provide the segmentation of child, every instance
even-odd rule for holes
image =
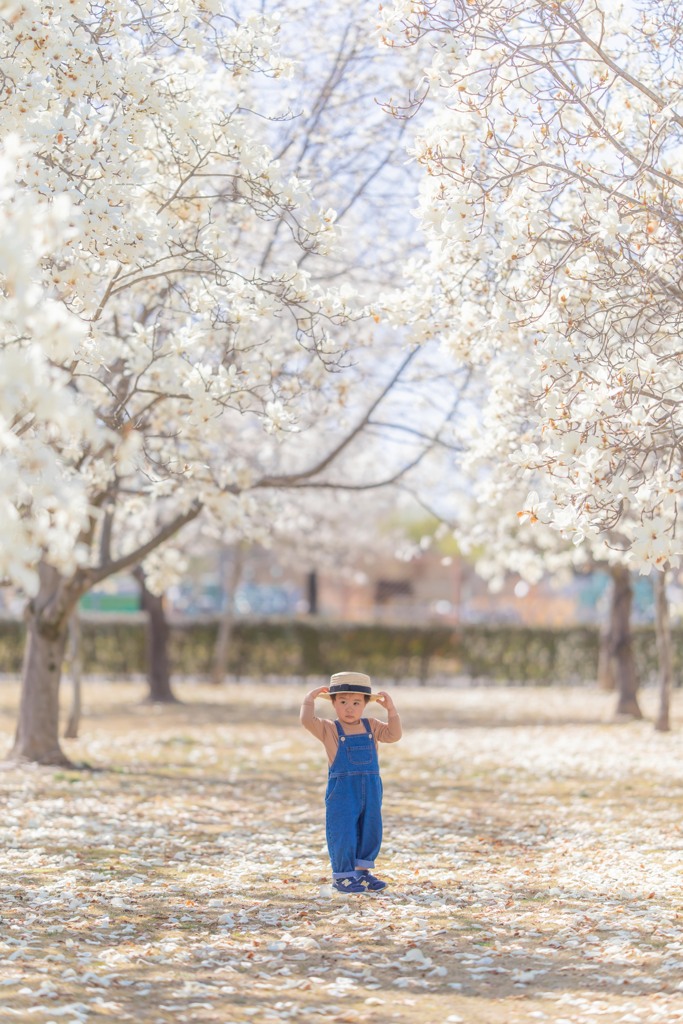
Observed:
[[[388,884],[370,873],[380,849],[382,834],[381,802],[382,790],[377,751],[377,742],[396,742],[402,735],[400,719],[392,698],[386,692],[372,693],[370,676],[355,672],[341,672],[331,676],[330,687],[318,687],[305,695],[300,714],[301,725],[324,743],[328,756],[329,774],[325,798],[326,812],[326,834],[333,875],[333,887],[342,894],[376,892],[386,888]],[[314,703],[317,696],[331,700],[338,716],[336,722],[315,717]],[[388,725],[374,718],[363,718],[362,714],[369,701],[377,701],[388,711]]]

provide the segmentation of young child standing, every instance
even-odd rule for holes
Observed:
[[[401,722],[392,698],[385,690],[373,695],[370,676],[355,672],[340,672],[331,676],[330,685],[311,690],[303,700],[300,717],[301,724],[324,744],[328,755],[329,769],[325,799],[327,843],[332,867],[333,886],[337,891],[350,894],[382,891],[388,884],[372,874],[382,841],[382,784],[379,771],[377,748],[378,742],[396,742],[402,735]],[[316,718],[313,703],[319,697],[331,700],[338,718],[334,721]],[[366,706],[371,700],[379,703],[388,711],[388,723],[362,716]]]

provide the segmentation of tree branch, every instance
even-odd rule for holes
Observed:
[[[200,513],[204,507],[202,501],[196,500],[187,512],[178,515],[165,526],[152,538],[144,544],[123,556],[92,569],[87,569],[82,572],[90,587],[108,577],[131,567],[141,562],[153,551],[163,543],[174,535],[184,526],[195,519]]]
[[[415,347],[406,357],[380,394],[370,406],[356,426],[343,440],[315,465],[306,470],[292,474],[278,476],[264,477],[254,487],[263,488],[297,486],[299,480],[306,480],[318,475],[334,461],[337,457],[362,431],[368,423],[373,413],[378,407],[400,378],[406,368],[418,353],[419,348]]]
[[[572,18],[563,16],[560,4],[555,7],[554,12],[560,21],[567,27],[571,28],[588,47],[593,50],[606,65],[617,75],[622,78],[654,102],[660,110],[667,106],[666,101],[616,63],[603,49],[590,38]],[[672,111],[672,120],[681,127],[683,127],[683,118]]]

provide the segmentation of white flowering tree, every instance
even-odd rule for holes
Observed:
[[[491,573],[506,565],[521,570],[537,563],[552,566],[542,525],[586,551],[574,556],[611,567],[622,626],[627,609],[628,571],[678,566],[682,544],[678,524],[683,468],[678,439],[683,380],[679,351],[683,306],[680,282],[683,128],[680,100],[683,14],[677,4],[648,0],[636,5],[584,0],[568,3],[508,0],[398,0],[382,8],[383,33],[389,47],[419,47],[425,56],[425,76],[410,101],[396,101],[393,111],[406,117],[419,111],[415,156],[423,169],[419,216],[430,241],[430,256],[417,267],[412,309],[425,297],[417,328],[419,338],[434,335],[474,371],[482,387],[481,411],[462,435],[470,487],[489,492],[460,532],[486,541]],[[635,675],[629,669],[620,686],[620,712],[638,714]],[[531,526],[537,537],[524,539]]]
[[[481,429],[471,443],[492,466],[508,452],[520,475],[532,472],[539,478],[533,517],[577,540],[618,530],[628,551],[624,561],[639,570],[678,564],[681,547],[678,512],[683,481],[679,439],[683,376],[679,350],[683,313],[681,293],[683,112],[679,109],[683,15],[679,5],[661,0],[621,5],[599,0],[553,3],[542,0],[399,0],[382,11],[386,41],[399,48],[418,42],[430,51],[421,97],[423,107],[415,155],[424,169],[419,210],[432,247],[414,295],[428,297],[423,324],[488,381]]]
[[[6,524],[0,554],[1,574],[31,595],[27,613],[29,640],[13,757],[46,762],[63,760],[57,737],[58,684],[70,615],[82,593],[109,574],[141,562],[205,509],[234,520],[249,516],[250,507],[239,496],[258,481],[258,467],[241,446],[242,418],[250,419],[249,442],[295,424],[297,405],[347,358],[348,342],[336,330],[366,313],[353,296],[316,283],[300,264],[303,255],[324,256],[334,242],[334,216],[318,206],[305,183],[275,160],[270,145],[272,119],[289,114],[278,106],[276,86],[291,70],[273,47],[279,26],[268,16],[249,15],[241,25],[213,2],[70,3],[4,3],[0,39],[3,234],[2,451],[0,495]],[[274,222],[279,225],[278,243],[262,258]],[[318,466],[309,464],[293,475],[314,475]],[[23,147],[6,142],[12,132],[23,138]],[[164,567],[148,565],[152,577]]]
[[[331,486],[330,471],[359,436],[406,367],[395,357],[379,380],[377,359],[344,382],[353,351],[368,351],[377,331],[375,317],[352,275],[323,189],[306,177],[305,154],[324,151],[313,113],[303,151],[282,144],[282,127],[298,114],[291,106],[292,65],[277,52],[278,22],[266,12],[230,17],[220,0],[117,0],[106,5],[89,0],[20,1],[0,6],[0,138],[2,142],[2,290],[0,497],[5,525],[0,546],[0,575],[27,592],[27,646],[14,757],[55,764],[65,759],[58,740],[58,689],[69,618],[83,592],[109,575],[144,562],[148,583],[160,592],[177,572],[178,553],[163,546],[202,514],[207,528],[251,528],[264,512],[257,495],[292,486]],[[392,480],[419,455],[386,457],[379,476],[355,479],[356,486]],[[289,464],[274,439],[297,433],[314,439],[293,449]],[[324,160],[318,162],[320,183],[334,177]],[[338,428],[322,430],[321,417]]]

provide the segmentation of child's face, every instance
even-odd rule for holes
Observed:
[[[334,706],[339,720],[347,724],[354,724],[359,722],[366,705],[363,696],[353,694],[343,695],[336,695]]]

